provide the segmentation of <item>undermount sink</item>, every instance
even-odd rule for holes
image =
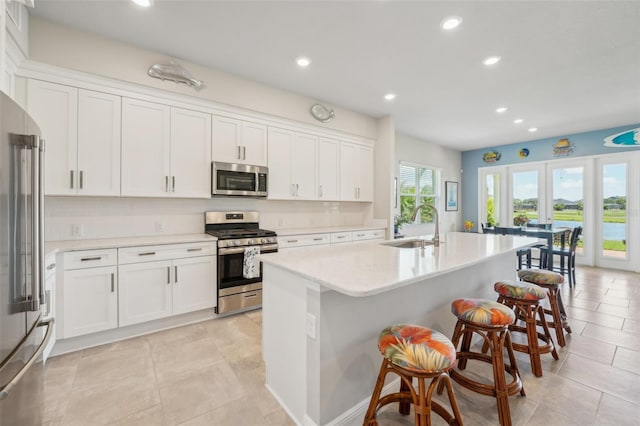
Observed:
[[[380,244],[384,245],[401,248],[416,248],[426,246],[434,245],[434,242],[430,240],[414,239],[412,240],[407,240],[391,241],[382,243]]]

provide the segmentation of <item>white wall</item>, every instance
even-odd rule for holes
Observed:
[[[441,169],[440,193],[444,198],[444,181],[454,181],[459,183],[459,191],[461,187],[461,152],[409,136],[395,133],[395,176],[399,176],[399,162],[404,161],[431,166]],[[448,231],[461,231],[461,214],[462,206],[460,202],[462,194],[458,193],[459,203],[458,211],[445,212],[443,197],[439,204],[440,220],[440,232],[444,233]],[[407,236],[419,235],[427,233],[433,233],[433,224],[427,225],[403,225],[401,233]],[[399,199],[398,207],[393,214],[399,214]]]
[[[285,229],[342,226],[356,226],[370,223],[371,212],[368,203],[272,201],[241,198],[185,199],[70,197],[46,197],[45,224],[47,241],[145,236],[198,233],[204,232],[204,211],[255,210],[260,211],[260,224],[262,228],[276,230]],[[73,230],[74,225],[82,225],[82,235],[74,235]],[[162,225],[162,230],[158,230],[158,224]]]

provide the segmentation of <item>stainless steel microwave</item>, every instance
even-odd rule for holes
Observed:
[[[251,165],[217,162],[212,162],[212,196],[234,196],[263,197],[267,196],[268,167]]]

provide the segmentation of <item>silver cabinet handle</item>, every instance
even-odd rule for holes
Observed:
[[[115,274],[113,273],[111,273],[111,292],[114,293],[115,291]]]
[[[335,238],[339,239],[343,239],[347,237],[345,236],[338,236]]]
[[[175,176],[172,176],[172,192],[175,192],[175,188],[176,184],[175,183],[176,181]]]
[[[296,196],[300,195],[299,194],[299,186],[300,185],[296,184]]]
[[[152,252],[148,252],[138,253],[138,256],[147,256],[154,255],[157,253],[154,251]]]
[[[287,240],[288,243],[296,243],[299,241],[297,240]]]
[[[242,159],[241,156],[241,147],[242,146],[238,145],[237,150],[237,159]]]
[[[319,197],[321,198],[323,195],[322,185],[320,185],[319,188]]]
[[[321,241],[324,239],[320,237],[321,238],[313,238],[313,241]]]
[[[170,266],[167,266],[167,284],[168,284],[172,283],[170,281]]]
[[[257,297],[258,294],[257,293],[254,293],[250,294],[244,295],[244,298],[253,298]]]
[[[357,192],[357,188],[354,188],[354,197],[356,200],[358,195]]]
[[[73,189],[74,187],[74,170],[71,170],[70,173],[70,188]]]
[[[189,252],[191,252],[202,251],[202,248],[190,248],[186,250]]]
[[[84,173],[81,169],[79,172],[79,189],[83,189],[83,179]]]
[[[167,176],[165,176],[165,192],[169,192],[169,177]]]
[[[366,235],[364,234],[357,234],[357,237],[363,237]]]
[[[22,378],[32,366],[40,357],[48,343],[52,334],[54,327],[54,318],[49,319],[39,323],[30,330],[29,334],[34,331],[35,327],[47,326],[47,330],[44,338],[32,356],[24,365],[20,371],[16,374],[13,377],[6,385],[0,388],[0,400],[6,399],[13,388],[19,383]],[[14,350],[8,360],[7,358],[7,364],[15,355],[23,352],[19,350]],[[21,346],[29,340],[25,338],[22,341]]]
[[[243,151],[243,158],[241,159],[246,160],[246,146],[244,146],[242,147]]]
[[[100,256],[96,256],[98,257],[91,257],[81,258],[81,262],[90,261],[97,261],[101,260],[102,257]]]
[[[295,184],[291,184],[291,195],[293,196],[297,195],[295,193]]]
[[[47,269],[46,267],[47,270],[51,270],[55,268],[56,266],[56,264],[54,263],[52,264],[47,265]]]
[[[174,282],[177,283],[178,283],[178,266],[176,266],[178,265],[174,266]]]

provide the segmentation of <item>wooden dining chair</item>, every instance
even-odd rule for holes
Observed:
[[[575,258],[577,246],[582,230],[582,226],[576,226],[571,232],[568,247],[553,248],[553,255],[560,255],[560,266],[556,267],[554,266],[553,270],[567,276],[569,281],[569,286],[570,288],[574,287],[576,279],[575,274]]]
[[[539,243],[531,246],[532,252],[532,263],[537,260],[538,262],[538,267],[542,269],[546,269],[546,261],[547,253],[546,255],[548,249],[547,244]],[[529,223],[526,228],[534,228],[546,230],[550,230],[552,227],[552,223]],[[535,256],[537,252],[537,257]]]

